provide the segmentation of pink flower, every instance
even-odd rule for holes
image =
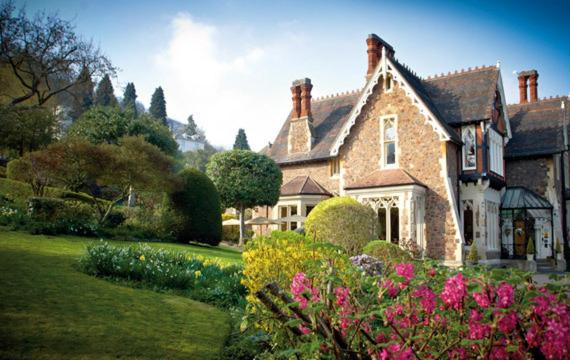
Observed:
[[[307,334],[311,333],[311,330],[302,324],[301,323],[298,327],[299,329],[303,334]]]
[[[431,268],[427,271],[427,275],[430,277],[435,277],[436,273],[437,273],[435,269],[436,268]]]
[[[305,295],[306,293],[310,294],[311,301],[316,302],[320,300],[318,289],[311,287],[310,280],[306,278],[304,273],[300,272],[293,277],[291,285],[291,290],[293,297],[295,301],[299,302],[299,309],[305,309],[308,304],[308,300]]]
[[[457,275],[446,280],[443,291],[440,296],[445,305],[454,309],[459,310],[463,307],[463,300],[467,294],[466,286],[465,282],[461,273],[458,273]]]
[[[395,288],[393,281],[389,279],[387,279],[382,283],[382,287],[386,288],[388,290],[387,292],[389,297],[392,298],[393,298],[398,294],[399,290],[396,286]]]
[[[336,303],[337,305],[341,306],[345,305],[348,301],[348,297],[350,292],[349,288],[343,287],[338,287],[335,289]]]
[[[490,285],[485,287],[485,289],[481,292],[475,292],[472,294],[474,299],[477,303],[477,304],[483,308],[487,308],[491,305],[491,301],[494,296],[494,288]]]
[[[467,353],[465,348],[457,347],[449,351],[449,359],[460,360],[468,359],[467,358]]]
[[[432,314],[435,309],[436,305],[436,296],[432,290],[425,286],[421,287],[414,291],[413,296],[421,298],[420,303],[424,311],[428,314]]]
[[[512,332],[516,327],[518,320],[518,318],[515,312],[510,312],[499,319],[497,324],[500,331],[506,334],[508,334]]]
[[[397,275],[405,278],[406,280],[406,284],[409,283],[414,276],[414,265],[410,263],[400,263],[395,266],[395,270]]]
[[[483,315],[476,310],[471,310],[471,313],[469,321],[469,338],[475,340],[482,339],[488,336],[491,330],[491,326],[483,324],[482,325]]]
[[[513,286],[505,282],[502,282],[497,289],[497,295],[498,297],[497,302],[497,306],[500,308],[506,308],[510,306],[514,303],[514,294],[515,290],[514,290]]]

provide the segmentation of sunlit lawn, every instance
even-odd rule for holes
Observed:
[[[229,316],[224,312],[213,307],[178,296],[158,293],[149,290],[137,289],[85,275],[76,269],[77,260],[84,252],[86,245],[93,240],[75,237],[34,236],[20,232],[9,232],[0,230],[0,358],[80,358],[85,359],[120,358],[146,358],[150,359],[167,358],[202,359],[215,358],[219,352],[229,329]],[[240,254],[231,250],[196,246],[154,243],[150,245],[236,261],[240,261]]]

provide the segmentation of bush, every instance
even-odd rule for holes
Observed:
[[[375,213],[371,208],[361,204],[355,200],[349,197],[336,197],[321,202],[314,208],[306,219],[305,230],[307,237],[322,242],[329,242],[341,246],[351,255],[357,255],[368,242],[376,238],[377,230],[377,218]]]
[[[31,197],[29,201],[28,211],[30,220],[26,228],[33,234],[44,234],[48,235],[67,234],[71,234],[85,236],[92,236],[96,235],[98,228],[95,218],[93,209],[89,206],[80,202],[74,201],[65,201],[61,199],[49,198]]]
[[[151,248],[147,245],[134,245],[126,247],[115,247],[105,242],[101,244],[92,244],[87,247],[87,254],[80,259],[81,269],[91,275],[134,281],[159,290],[177,290],[181,291],[190,298],[224,308],[244,306],[245,288],[240,284],[241,274],[241,267],[230,262],[189,255],[184,253]]]
[[[384,240],[375,240],[370,242],[364,247],[363,251],[364,253],[380,260],[384,265],[385,271],[388,273],[394,270],[394,265],[403,262],[408,262],[412,260],[412,258],[409,253],[402,249],[396,244],[391,243]]]
[[[125,222],[126,218],[126,216],[122,211],[115,209],[116,210],[112,210],[105,221],[104,226],[112,228],[115,228],[121,225]]]
[[[6,178],[7,176],[7,172],[6,167],[2,166],[0,166],[0,178]]]
[[[177,241],[186,243],[192,240],[216,246],[221,240],[222,233],[220,199],[218,192],[212,181],[204,174],[195,169],[188,168],[181,171],[178,175],[181,181],[181,188],[170,195],[172,207],[183,219],[182,226],[176,237]]]
[[[28,199],[33,196],[32,188],[29,184],[19,181],[10,179],[6,179],[0,178],[0,194],[11,200],[18,206],[23,208],[27,207]],[[45,189],[45,197],[60,198],[64,192],[63,190],[56,188],[49,187]]]

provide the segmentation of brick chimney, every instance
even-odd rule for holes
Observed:
[[[534,102],[538,101],[538,97],[537,88],[538,84],[537,82],[538,76],[538,72],[535,70],[529,70],[525,71],[518,72],[519,90],[519,103],[521,104],[528,103],[529,101],[527,88],[530,87],[530,102]]]
[[[295,153],[306,153],[311,150],[313,141],[313,125],[311,109],[311,95],[312,85],[310,79],[304,78],[293,82],[291,89],[293,96],[293,108],[290,121],[290,125],[288,137],[288,152],[292,154]]]
[[[392,58],[395,52],[391,45],[390,45],[375,34],[369,34],[366,40],[367,46],[368,61],[367,80],[371,76],[376,68],[380,62],[382,54],[382,48],[385,47],[386,49],[386,55]]]

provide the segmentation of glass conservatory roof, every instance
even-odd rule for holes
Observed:
[[[553,207],[547,200],[534,192],[530,190],[523,187],[508,187],[501,200],[501,209],[552,209]]]

